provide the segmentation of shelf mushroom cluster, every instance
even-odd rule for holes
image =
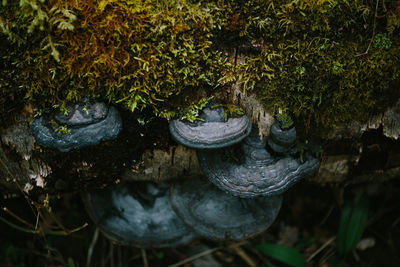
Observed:
[[[84,193],[82,197],[90,217],[107,237],[117,243],[144,248],[151,247],[168,247],[183,244],[195,238],[202,237],[212,239],[219,239],[241,240],[264,230],[273,222],[277,215],[281,202],[281,197],[265,197],[250,199],[241,199],[222,192],[209,182],[193,179],[189,179],[182,183],[171,185],[165,183],[157,185],[150,182],[125,182],[94,192]]]
[[[281,194],[302,178],[316,172],[320,165],[320,159],[310,154],[306,154],[303,161],[294,157],[295,153],[296,131],[294,127],[283,130],[278,120],[271,126],[271,133],[268,140],[261,139],[258,134],[257,127],[252,128],[250,121],[246,116],[226,120],[223,112],[206,107],[203,112],[201,121],[194,123],[187,123],[177,120],[171,122],[169,126],[173,138],[178,142],[189,147],[196,149],[200,166],[204,174],[213,184],[199,181],[188,181],[176,186],[176,193],[171,194],[171,199],[175,204],[176,212],[186,224],[196,229],[197,233],[210,238],[223,239],[228,238],[238,240],[253,235],[266,229],[275,220],[281,204]],[[236,153],[232,146],[238,143],[242,144],[240,152]],[[221,190],[226,191],[224,195]]]
[[[254,235],[267,229],[275,219],[281,205],[282,199],[281,195],[252,198],[239,198],[231,194],[226,194],[207,180],[189,179],[172,185],[166,184],[157,185],[150,182],[132,182],[126,181],[97,192],[84,193],[83,198],[87,210],[91,218],[108,238],[118,243],[145,248],[150,247],[166,247],[179,245],[198,237],[219,240],[240,240]],[[172,121],[170,127],[174,139],[192,148],[214,149],[237,143],[246,138],[251,133],[251,122],[246,116],[225,120],[224,110],[206,108],[202,115],[203,121],[189,124],[181,121]]]
[[[202,110],[201,121],[193,123],[176,120],[170,122],[169,128],[173,138],[179,143],[197,150],[200,166],[208,180],[190,179],[171,185],[166,183],[157,185],[150,182],[133,182],[125,181],[102,190],[83,193],[82,197],[88,214],[108,238],[118,243],[145,248],[174,246],[185,243],[194,238],[199,237],[221,240],[238,240],[249,237],[267,229],[276,218],[282,202],[281,194],[303,177],[318,171],[320,160],[310,154],[305,155],[305,161],[294,158],[295,127],[283,130],[277,122],[271,128],[271,134],[268,140],[260,139],[247,116],[233,117],[226,118],[224,109],[220,107],[214,109],[209,106]],[[71,107],[69,114],[47,112],[33,122],[32,129],[37,141],[41,144],[64,152],[116,138],[122,127],[121,119],[116,109],[99,102],[91,103],[81,103]],[[62,125],[67,125],[71,134],[61,134],[55,131],[52,121]],[[233,152],[232,146],[241,143],[241,149],[239,154]]]
[[[281,194],[287,190],[295,183],[304,177],[315,173],[320,165],[320,159],[310,154],[305,154],[303,161],[294,157],[295,151],[294,147],[296,140],[296,131],[294,127],[283,130],[278,120],[271,126],[271,133],[268,140],[262,139],[258,136],[257,127],[253,129],[249,119],[244,115],[233,123],[234,119],[224,120],[223,113],[206,108],[201,121],[195,124],[191,124],[180,121],[171,121],[170,126],[170,131],[174,139],[184,145],[190,144],[190,147],[197,149],[197,154],[201,169],[207,178],[218,187],[228,193],[241,198],[251,198],[263,196],[273,196]],[[238,156],[232,152],[231,145],[241,143],[241,150]],[[207,135],[213,140],[218,139],[218,146],[211,146],[209,141],[202,142],[207,139]],[[235,142],[232,141],[232,133],[235,133]],[[219,115],[219,119],[214,118]]]

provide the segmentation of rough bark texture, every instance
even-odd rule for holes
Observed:
[[[140,181],[150,181],[157,182],[166,181],[174,179],[179,179],[198,178],[202,176],[197,157],[196,151],[192,149],[179,145],[175,146],[171,146],[168,151],[158,150],[148,150],[143,154],[141,163],[135,165],[129,170],[122,175],[122,179]]]
[[[27,192],[31,190],[35,186],[44,187],[45,183],[45,179],[51,172],[51,167],[45,162],[39,158],[31,155],[34,153],[35,146],[35,140],[31,133],[29,124],[24,116],[19,116],[15,122],[15,124],[5,130],[4,134],[1,135],[0,158],[0,183],[8,188],[18,189]]]
[[[232,91],[231,96],[231,101],[242,107],[245,111],[246,115],[250,118],[253,123],[258,125],[259,129],[259,134],[262,138],[262,136],[268,136],[272,125],[274,121],[273,115],[269,113],[265,110],[260,102],[253,96],[244,94],[243,92],[237,84],[233,84],[231,91]]]

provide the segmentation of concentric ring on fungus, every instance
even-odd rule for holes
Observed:
[[[223,192],[208,181],[204,181],[197,179],[191,179],[178,184],[173,185],[171,192],[171,203],[178,216],[194,231],[199,235],[210,239],[229,240],[239,240],[253,236],[267,229],[274,221],[279,211],[282,200],[281,196],[251,198],[251,199],[239,198]]]
[[[169,125],[170,132],[174,140],[185,146],[196,149],[217,149],[235,144],[241,141],[250,134],[252,125],[248,117],[244,115],[239,117],[230,117],[225,121],[224,108],[216,108],[214,109],[207,107],[202,110],[200,117],[203,121],[197,121],[193,123],[185,122],[181,120],[172,120]]]
[[[242,142],[241,153],[239,161],[233,159],[228,149],[220,149],[212,151],[202,150],[197,152],[199,163],[202,170],[206,177],[218,187],[224,191],[239,197],[249,198],[261,196],[272,196],[281,194],[287,190],[294,184],[304,177],[314,174],[319,168],[321,160],[309,153],[304,153],[304,161],[287,155],[283,156],[273,156],[265,149],[265,140],[260,139],[255,129],[251,134]]]
[[[44,112],[40,117],[36,118],[32,124],[32,131],[37,142],[43,146],[59,150],[65,152],[87,146],[96,145],[105,140],[114,140],[122,129],[122,121],[118,111],[115,107],[109,107],[103,103],[99,102],[94,103],[80,103],[68,108],[69,112],[67,115],[60,111],[57,112],[49,111]],[[62,133],[57,131],[58,126],[65,126],[68,133]]]

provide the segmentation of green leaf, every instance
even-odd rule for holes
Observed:
[[[282,245],[269,243],[264,243],[266,244],[261,244],[257,246],[257,250],[258,249],[265,254],[290,266],[298,267],[303,266],[305,266],[306,262],[306,261],[305,257],[296,250]]]
[[[351,216],[352,210],[352,206],[350,201],[347,201],[344,206],[341,215],[339,223],[339,227],[337,236],[337,240],[338,250],[340,254],[343,254],[345,249],[346,236],[347,232],[347,226]]]
[[[68,258],[68,266],[71,267],[75,267],[74,260],[72,258]]]
[[[364,196],[356,203],[346,203],[343,209],[340,220],[337,238],[338,250],[341,255],[345,254],[353,250],[361,238],[365,228],[367,220],[368,214],[368,197]]]
[[[308,239],[303,239],[301,240],[296,244],[295,249],[298,251],[302,251],[314,244],[315,244],[315,238],[306,238]]]

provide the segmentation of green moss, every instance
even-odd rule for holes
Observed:
[[[179,117],[183,120],[184,120],[191,122],[200,121],[204,120],[199,117],[200,115],[201,110],[205,108],[209,102],[213,97],[209,97],[211,98],[205,98],[201,99],[196,103],[191,103],[189,107],[188,107],[179,113],[183,114]]]
[[[192,0],[81,0],[25,0],[8,2],[0,8],[0,52],[1,60],[0,91],[5,95],[21,93],[41,107],[59,105],[85,97],[103,98],[113,103],[121,103],[134,112],[150,106],[156,115],[168,118],[178,115],[184,103],[193,103],[205,96],[197,93],[202,89],[210,96],[228,88],[237,81],[246,92],[254,92],[269,110],[279,107],[294,115],[297,120],[308,126],[328,130],[334,126],[356,119],[364,119],[385,106],[393,97],[388,95],[394,83],[400,78],[400,45],[399,28],[400,6],[397,2],[377,1],[347,0],[269,0],[265,1],[219,0],[196,1]],[[244,58],[236,66],[228,59],[234,47]]]
[[[398,6],[387,3],[385,7],[380,6],[375,10],[375,2],[355,1],[270,1],[274,6],[268,6],[257,15],[263,14],[257,21],[268,21],[269,27],[249,27],[246,31],[258,34],[251,36],[264,47],[259,56],[246,56],[246,62],[239,66],[238,73],[242,78],[242,86],[247,90],[253,90],[267,107],[275,106],[283,108],[294,114],[303,124],[323,130],[328,130],[336,125],[355,120],[365,120],[372,114],[387,106],[383,104],[389,99],[396,100],[396,95],[392,95],[391,86],[399,79],[400,65],[400,41],[397,30],[393,30],[394,19],[382,18],[374,18],[376,11],[380,14],[393,14],[393,10],[397,10]],[[256,21],[250,11],[246,21]],[[387,28],[392,28],[392,32],[384,32]]]
[[[237,105],[233,104],[216,104],[210,107],[213,109],[216,108],[220,108],[220,107],[224,108],[224,114],[225,120],[228,120],[229,117],[232,117],[244,115],[245,113],[243,109]]]
[[[171,108],[170,100],[177,95],[187,95],[201,87],[216,87],[225,67],[229,67],[229,62],[222,56],[222,52],[212,48],[212,41],[219,25],[223,25],[223,18],[219,12],[220,5],[211,2],[200,4],[195,1],[144,1],[140,0],[128,1],[123,0],[117,1],[45,1],[27,0],[22,3],[23,10],[13,6],[3,7],[0,13],[3,21],[9,31],[3,33],[11,42],[4,50],[4,56],[10,55],[14,70],[19,75],[14,77],[26,91],[27,97],[39,103],[53,104],[62,101],[71,101],[90,96],[108,99],[111,103],[122,103],[132,111],[150,106],[157,113],[164,113]],[[25,56],[17,56],[18,44],[10,38],[11,34],[18,33],[22,36]],[[27,57],[33,59],[25,62]]]

